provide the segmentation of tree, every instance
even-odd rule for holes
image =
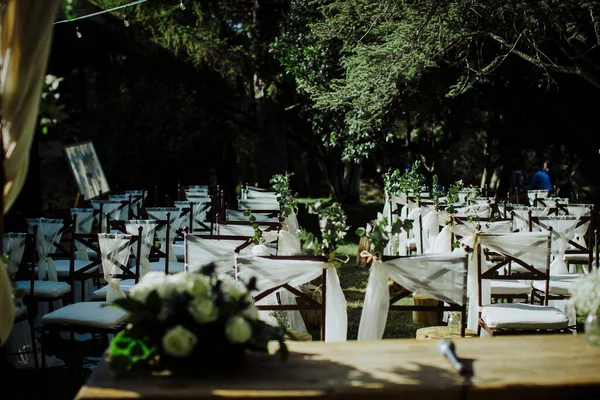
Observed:
[[[506,109],[487,108],[480,101],[495,103],[487,96],[522,90],[514,84],[520,74],[528,77],[523,89],[542,96],[545,89],[554,90],[562,76],[576,76],[596,88],[599,62],[597,8],[598,2],[522,1],[425,0],[417,2],[405,1],[350,0],[313,2],[312,9],[303,2],[293,0],[290,15],[305,23],[287,34],[287,54],[281,59],[295,79],[299,90],[308,98],[314,121],[322,127],[321,135],[329,146],[342,148],[344,159],[357,162],[373,155],[379,147],[398,147],[398,142],[425,159],[425,163],[431,170],[437,150],[461,139],[463,133],[481,132],[484,141],[482,154],[490,160],[498,140],[509,143],[512,137],[497,127],[505,125]],[[502,158],[506,158],[510,145],[506,147]],[[475,106],[471,110],[462,105]]]

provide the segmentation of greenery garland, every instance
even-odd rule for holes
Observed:
[[[286,172],[285,174],[277,174],[273,175],[270,181],[275,192],[276,192],[277,198],[280,208],[280,215],[283,220],[291,214],[296,213],[298,208],[296,199],[290,188],[290,178],[295,174]]]

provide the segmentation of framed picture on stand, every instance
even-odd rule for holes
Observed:
[[[91,141],[87,141],[74,144],[63,146],[64,151],[69,165],[72,172],[80,193],[84,200],[89,200],[110,192],[110,188],[107,181],[93,144]]]

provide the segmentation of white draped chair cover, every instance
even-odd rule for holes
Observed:
[[[225,212],[226,212],[225,216],[227,221],[249,221],[249,216],[245,216],[243,211],[234,210],[230,209],[226,209]],[[275,217],[269,217],[268,215],[256,214],[254,216],[257,222],[277,222],[279,218]]]
[[[568,274],[568,269],[564,258],[567,247],[568,241],[573,235],[579,218],[574,216],[547,216],[545,217],[540,217],[539,223],[540,229],[546,230],[551,227],[552,229],[552,251],[553,259],[550,267],[550,271],[552,275]]]
[[[170,213],[169,222],[169,237],[170,241],[169,246],[169,261],[177,261],[177,256],[173,244],[174,244],[181,219],[180,217],[181,209],[176,207],[154,207],[145,209],[150,219],[165,221],[167,220],[167,214]],[[166,244],[167,229],[167,225],[162,225],[160,228],[156,229],[156,235],[162,249],[166,249],[167,243]]]
[[[416,295],[420,295],[446,302],[464,305],[466,300],[466,254],[461,251],[406,257],[383,262],[375,259],[372,264],[364,301],[358,333],[358,340],[382,340],[386,324],[390,303],[388,277]]]
[[[29,233],[33,233],[34,226],[38,225],[36,243],[38,258],[38,280],[47,280],[58,281],[58,277],[54,261],[49,255],[55,247],[53,243],[60,241],[62,234],[60,231],[64,225],[64,220],[58,219],[37,218],[26,220],[28,227]]]
[[[14,278],[18,270],[24,254],[26,237],[26,233],[14,232],[3,234],[3,248],[4,252],[7,256],[7,263],[6,267],[11,278]]]
[[[192,203],[193,211],[193,222],[194,230],[198,230],[198,228],[209,223],[208,218],[208,214],[212,207],[212,201],[210,197],[200,196],[188,196],[186,201],[179,201],[175,202],[175,207],[182,209],[191,207],[190,206]]]
[[[548,197],[549,197],[549,191],[547,190],[527,190],[527,194],[530,204],[533,205],[534,200],[537,196],[538,199],[544,199]]]
[[[192,220],[190,215],[189,212],[184,214],[184,211],[189,209],[192,203],[188,201],[174,201],[174,206],[179,209],[179,218],[178,225],[180,228],[189,227]]]
[[[90,200],[91,205],[94,210],[100,210],[102,204],[102,215],[99,213],[94,217],[97,223],[99,223],[99,218],[102,218],[102,233],[106,233],[106,223],[105,218],[106,214],[109,214],[111,220],[119,220],[121,210],[118,209],[122,205],[121,201],[109,200]]]
[[[259,257],[246,257],[238,256],[237,261],[239,279],[246,282],[256,276],[258,292],[252,293],[254,297],[267,290],[287,284],[293,287],[298,287],[315,279],[322,275],[323,268],[327,270],[326,279],[325,307],[326,311],[325,322],[325,342],[339,342],[347,340],[347,316],[346,301],[340,283],[336,268],[329,263],[317,261],[270,259]]]
[[[572,215],[581,219],[583,217],[590,217],[593,206],[592,204],[571,204],[567,206],[567,208],[569,215]],[[578,226],[575,229],[573,237],[574,242],[586,248],[588,245],[586,239],[586,234],[588,231],[590,225],[591,219]]]
[[[545,271],[549,264],[550,250],[548,243],[549,231],[543,232],[522,232],[500,233],[476,233],[475,235],[466,237],[462,242],[474,250],[469,256],[468,266],[467,295],[469,299],[467,329],[476,331],[478,326],[478,317],[479,313],[478,298],[479,283],[478,278],[477,255],[481,255],[481,272],[483,273],[488,270],[490,266],[487,262],[483,251],[479,252],[477,247],[486,248],[494,252],[513,257],[533,266],[540,271]],[[482,305],[491,304],[491,290],[489,280],[482,280]]]
[[[222,258],[226,259],[232,262],[230,269],[235,265],[235,249],[247,242],[244,240],[223,240],[205,239],[192,235],[187,234],[184,240],[184,256],[185,270],[189,272],[196,272],[203,266]],[[253,245],[249,245],[240,251],[240,254],[244,254],[248,255],[252,254],[252,249]]]
[[[490,218],[492,211],[490,204],[475,204],[457,208],[456,213],[457,216],[463,216],[467,217],[471,216],[473,217]]]
[[[248,193],[247,191],[246,199],[261,199],[268,200],[277,201],[277,194],[274,192],[265,192],[253,191],[249,191]]]
[[[440,212],[436,210],[429,211],[423,216],[422,221],[423,226],[422,230],[423,234],[423,238],[424,253],[427,254],[443,252],[436,248],[435,245],[437,238],[440,233]],[[446,251],[450,251],[447,248]]]
[[[238,199],[238,208],[241,210],[246,210],[246,209],[259,211],[264,210],[280,210],[280,205],[276,200],[266,199]]]
[[[139,235],[139,228],[142,227],[141,238],[141,254],[138,255],[140,259],[140,277],[143,277],[147,273],[151,271],[151,267],[149,259],[150,254],[154,241],[156,227],[159,223],[155,220],[127,220],[129,221],[123,221],[128,235]]]
[[[114,277],[124,272],[119,265],[129,266],[129,259],[132,250],[131,245],[132,235],[128,234],[114,234],[100,233],[98,236],[99,245],[102,255],[102,260],[103,276],[108,284],[108,289],[106,295],[106,302],[110,303],[120,298],[125,298],[126,296],[120,286],[120,279]]]
[[[508,233],[513,232],[513,220],[497,221],[486,221],[482,222],[474,220],[472,221],[465,220],[455,224],[453,227],[454,234],[464,238],[473,235],[477,232],[494,233]]]
[[[131,206],[134,211],[134,212],[139,208],[137,207],[142,208],[145,203],[148,193],[146,190],[126,190],[125,193],[127,195],[132,195]]]
[[[94,208],[71,208],[70,210],[72,219],[77,214],[77,220],[76,233],[81,234],[91,234],[94,220]],[[75,245],[77,249],[76,259],[79,260],[89,261],[89,256],[87,251],[88,247],[84,244],[78,241],[75,241]]]
[[[130,219],[130,205],[129,203],[130,199],[129,195],[124,194],[120,194],[118,195],[108,195],[108,199],[111,201],[116,201],[120,202],[120,205],[124,205],[120,210],[119,214],[116,219],[119,220],[126,220]]]

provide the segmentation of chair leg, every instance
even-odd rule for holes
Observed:
[[[42,325],[41,332],[40,344],[41,348],[41,355],[42,361],[41,359],[42,369],[46,369],[46,359],[44,349],[45,334],[45,330],[43,326]],[[35,340],[35,337],[32,339]],[[36,353],[36,357],[37,359],[37,355]]]
[[[28,321],[29,325],[32,344],[32,348],[34,360],[34,365],[36,370],[40,368],[39,364],[36,339],[34,325],[33,319],[29,316]],[[43,358],[43,354],[42,352],[42,356]]]

